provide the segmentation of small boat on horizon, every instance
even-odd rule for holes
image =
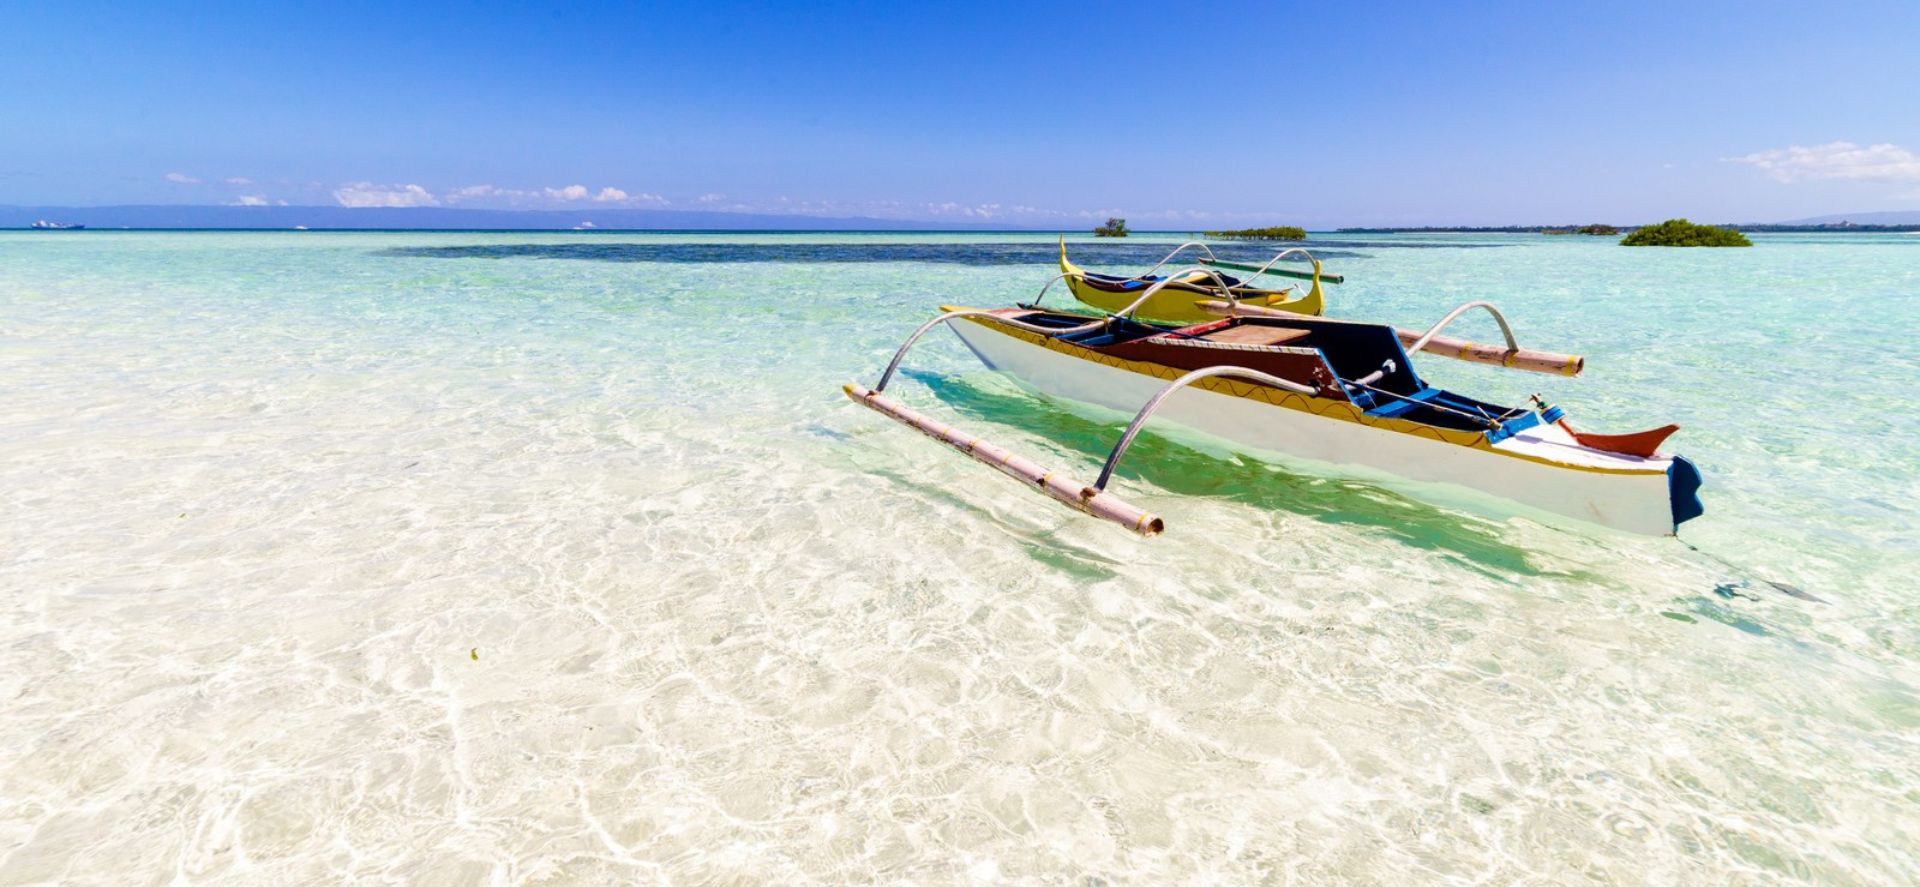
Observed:
[[[55,222],[47,220],[36,220],[29,228],[33,230],[83,230],[86,226],[83,224],[74,224]]]
[[[1499,309],[1486,302],[1463,303],[1408,343],[1409,332],[1391,326],[1238,305],[1232,285],[1216,283],[1210,297],[1189,301],[1209,319],[1186,325],[1146,323],[1133,316],[1143,304],[1190,279],[1186,269],[1142,289],[1131,304],[1100,317],[1042,309],[1035,303],[993,310],[948,306],[905,340],[875,387],[844,385],[848,397],[1034,486],[1060,502],[1149,536],[1162,532],[1162,519],[1107,493],[1107,486],[1131,442],[1155,414],[1253,455],[1302,460],[1337,474],[1381,481],[1431,501],[1460,502],[1454,492],[1519,504],[1527,509],[1638,534],[1669,535],[1704,511],[1697,494],[1703,478],[1690,460],[1659,450],[1677,424],[1624,435],[1596,435],[1573,427],[1564,411],[1537,398],[1523,407],[1491,403],[1431,385],[1417,374],[1409,355],[1423,352],[1521,370],[1575,375],[1585,366],[1581,358],[1520,348]],[[1133,413],[1094,484],[1079,484],[1006,450],[919,413],[883,393],[908,352],[927,331],[946,324],[984,364],[1049,397]],[[1499,322],[1506,343],[1493,360],[1486,359],[1486,346],[1436,347],[1446,326],[1471,310],[1486,310]]]

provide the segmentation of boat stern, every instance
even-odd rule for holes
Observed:
[[[1675,455],[1667,471],[1669,498],[1673,525],[1676,531],[1682,523],[1702,515],[1705,509],[1697,493],[1703,482],[1703,478],[1697,467],[1687,458]]]

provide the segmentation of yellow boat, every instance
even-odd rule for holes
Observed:
[[[1293,287],[1273,291],[1248,286],[1240,279],[1209,268],[1196,268],[1177,273],[1172,281],[1135,309],[1132,316],[1151,322],[1187,324],[1217,319],[1218,315],[1199,307],[1201,302],[1223,299],[1222,287],[1229,288],[1238,304],[1311,316],[1324,314],[1325,300],[1321,285],[1321,263],[1315,259],[1311,276],[1298,272],[1270,270],[1265,272],[1311,279],[1310,290],[1300,296]],[[1109,313],[1123,312],[1148,289],[1165,278],[1148,274],[1135,277],[1121,277],[1090,272],[1071,262],[1061,237],[1059,263],[1062,274],[1076,300]],[[1202,259],[1209,265],[1260,270],[1253,267]]]

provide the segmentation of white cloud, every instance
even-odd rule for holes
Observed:
[[[634,206],[667,206],[672,202],[656,193],[632,193],[616,187],[604,186],[596,191],[587,186],[578,184],[561,187],[546,187],[535,189],[506,188],[490,184],[479,184],[452,189],[442,196],[449,203],[466,203],[481,202],[514,206],[536,206],[587,201],[598,203]]]
[[[1846,180],[1891,183],[1920,183],[1920,155],[1892,144],[1880,144],[1863,147],[1847,141],[1837,141],[1809,147],[1797,146],[1758,152],[1725,160],[1752,166],[1785,183],[1812,180]]]
[[[421,186],[414,184],[383,186],[365,182],[343,185],[333,190],[332,195],[340,205],[348,207],[406,207],[439,206],[439,200]]]
[[[490,184],[481,184],[456,188],[446,194],[445,199],[451,203],[502,195],[507,195],[506,191]]]
[[[919,208],[923,214],[939,217],[956,216],[984,220],[1004,215],[1002,205],[997,203],[989,203],[970,205],[949,201],[944,202],[922,204]]]
[[[1031,205],[947,200],[912,201],[885,199],[852,201],[818,200],[784,195],[762,200],[735,200],[717,192],[698,196],[691,201],[705,209],[719,211],[782,213],[806,216],[844,217],[851,216],[913,221],[1019,225],[1040,224],[1074,227],[1112,217],[1124,217],[1137,224],[1173,228],[1215,224],[1228,221],[1260,222],[1269,215],[1226,214],[1190,209],[1097,208],[1073,209],[1039,207]],[[637,202],[651,195],[640,195],[630,199]]]
[[[232,205],[241,206],[264,206],[269,205],[269,201],[262,196],[256,195],[241,195],[236,198]]]
[[[583,185],[576,184],[560,188],[545,187],[542,192],[549,199],[572,202],[586,200],[602,203],[624,203],[634,199],[624,190],[609,186],[603,188],[596,192]],[[652,194],[641,194],[638,199],[642,202],[654,202],[665,203],[664,199]]]
[[[200,184],[202,180],[179,172],[168,172],[164,177],[167,181],[178,184]]]
[[[246,177],[236,176],[225,179],[226,184],[237,186],[246,186],[252,184],[252,180]]]

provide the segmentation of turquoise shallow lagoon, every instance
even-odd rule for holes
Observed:
[[[1312,246],[1353,282],[1330,289],[1334,314],[1423,326],[1466,298],[1495,300],[1529,345],[1586,354],[1589,371],[1574,381],[1422,359],[1434,381],[1510,403],[1538,390],[1598,431],[1682,423],[1672,446],[1701,465],[1707,513],[1672,541],[1450,511],[1388,490],[1143,437],[1118,488],[1167,518],[1167,536],[1145,541],[1072,513],[845,400],[841,383],[874,380],[899,340],[943,302],[995,305],[1030,296],[1053,273],[1050,235],[158,232],[0,232],[0,883],[386,880],[734,883],[1324,881],[1901,882],[1920,869],[1920,357],[1920,236],[1761,235],[1748,250],[1634,250],[1573,236],[1318,236]],[[917,349],[898,391],[911,405],[1090,478],[1119,427],[1066,413],[981,367],[949,334]],[[1076,244],[1075,257],[1103,271],[1142,268],[1178,239]]]

